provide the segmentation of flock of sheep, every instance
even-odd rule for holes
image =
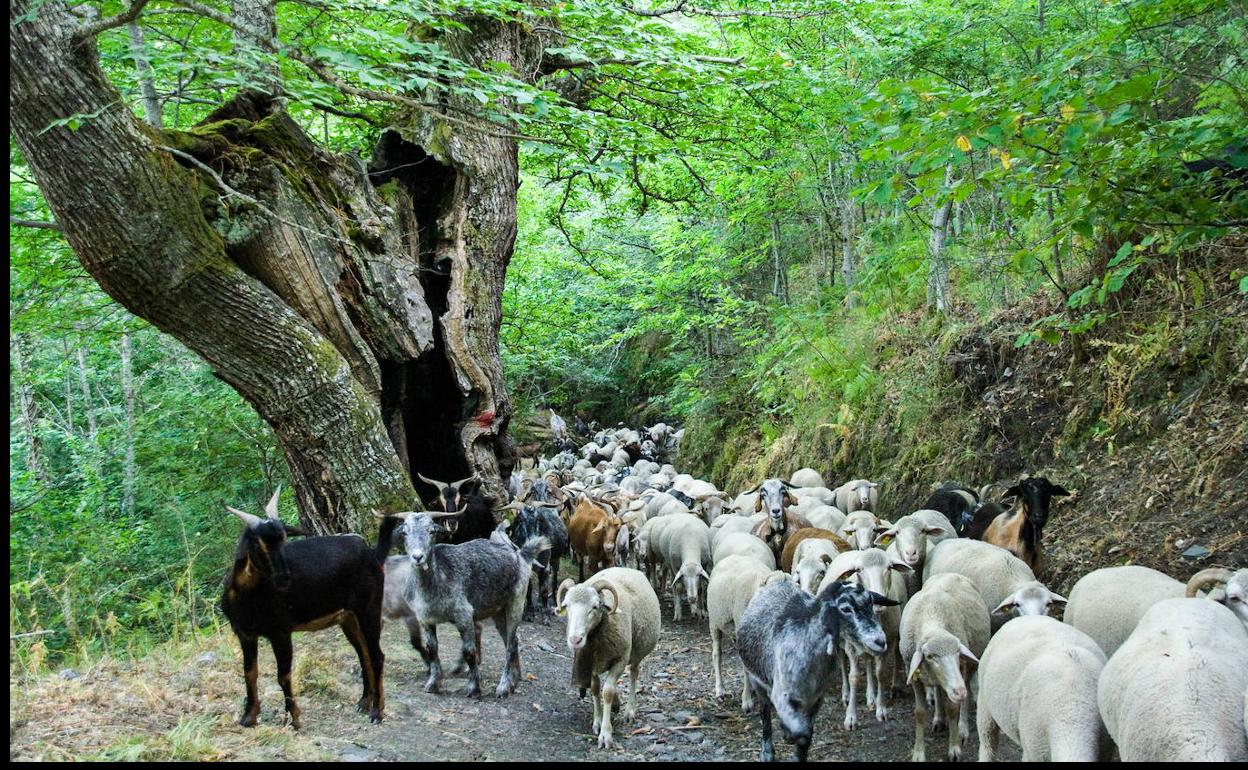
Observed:
[[[890,521],[879,516],[879,486],[861,478],[830,489],[811,468],[769,480],[733,496],[661,462],[678,447],[679,432],[663,423],[645,430],[600,431],[578,450],[564,430],[555,432],[560,454],[510,478],[511,503],[497,508],[470,491],[472,479],[438,486],[440,511],[384,515],[372,564],[384,564],[384,588],[374,600],[384,617],[405,621],[413,644],[430,668],[425,690],[436,691],[443,683],[435,626],[451,622],[460,633],[460,667],[469,671],[468,695],[477,695],[481,623],[490,618],[506,644],[507,659],[495,694],[507,696],[520,680],[517,628],[524,614],[549,624],[553,610],[564,616],[574,684],[593,695],[593,729],[601,748],[613,747],[618,682],[627,669],[630,687],[624,718],[634,720],[642,662],[655,648],[663,625],[659,593],[670,594],[673,620],[704,619],[710,636],[716,697],[723,697],[723,646],[733,636],[746,677],[740,705],[762,718],[762,760],[773,760],[772,713],[803,761],[811,744],[815,716],[839,673],[845,730],[856,729],[860,704],[884,721],[894,692],[908,685],[914,697],[914,761],[925,760],[924,727],[930,709],[933,728],[945,723],[948,759],[959,759],[974,709],[982,760],[993,760],[1001,732],[1021,748],[1024,760],[1098,760],[1117,754],[1124,760],[1247,760],[1248,744],[1248,570],[1204,569],[1185,583],[1138,565],[1095,570],[1077,581],[1067,601],[1043,583],[1042,533],[1052,499],[1069,493],[1044,478],[1025,478],[993,502],[971,489],[945,483],[918,510]],[[361,706],[380,720],[381,652],[361,626],[337,617],[360,656],[366,684]],[[249,561],[248,536],[266,521],[248,518],[233,574],[252,572],[227,583],[227,597],[264,570],[260,550]],[[243,645],[249,696],[243,719],[254,712],[254,655],[248,656],[246,639],[271,635],[238,621],[222,601]],[[577,564],[578,579],[558,580],[559,562],[566,554]],[[279,678],[296,724],[297,712],[279,653]],[[270,538],[262,553],[293,549],[318,537],[278,544]],[[405,554],[385,557],[401,538]],[[296,618],[286,632],[312,627]],[[371,610],[337,609],[338,617]],[[1064,605],[1064,623],[1049,615]]]

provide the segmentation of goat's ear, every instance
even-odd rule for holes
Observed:
[[[282,525],[287,536],[311,536],[311,533],[301,528],[292,526],[288,524],[284,523]]]
[[[825,553],[820,555],[820,560],[825,566],[831,563],[833,559],[829,554]]]
[[[1059,485],[1051,485],[1049,491],[1051,496],[1056,497],[1064,497],[1071,496],[1071,493],[1063,487]]]
[[[1014,485],[1005,490],[1000,499],[1003,500],[1012,497],[1016,497],[1021,495],[1021,489],[1019,485]]]
[[[797,500],[793,495],[789,493],[787,488],[783,496],[783,503],[786,507],[790,506],[794,506],[798,505]]]
[[[760,493],[756,500],[755,505],[755,512],[762,512],[763,508],[763,501],[762,496]]]

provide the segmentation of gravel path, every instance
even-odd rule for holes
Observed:
[[[325,746],[342,760],[376,760],[673,761],[756,760],[759,752],[759,719],[740,713],[741,665],[731,645],[725,651],[725,688],[730,694],[720,703],[713,698],[708,634],[703,621],[671,621],[670,606],[664,601],[664,626],[658,647],[644,663],[637,721],[631,722],[618,715],[613,723],[620,750],[600,751],[590,730],[593,708],[588,698],[580,701],[569,683],[570,659],[567,652],[562,617],[545,626],[526,622],[520,630],[524,681],[513,696],[501,700],[492,695],[502,659],[502,644],[489,623],[483,634],[482,700],[463,697],[464,678],[448,678],[441,694],[423,692],[424,668],[399,624],[390,624],[385,631],[387,720],[378,728],[351,709],[309,697],[304,709],[306,728],[331,742]],[[850,733],[840,728],[843,710],[834,690],[821,710],[809,759],[831,761],[907,761],[913,734],[911,696],[895,697],[888,722],[879,723],[860,707],[860,728]],[[444,665],[452,666],[459,647],[456,630],[449,626],[439,629]],[[943,759],[944,732],[935,737],[928,731],[928,759]],[[791,748],[776,730],[778,757],[791,758]],[[975,759],[974,720],[964,756]],[[354,671],[354,661],[345,643],[341,660]],[[1006,740],[1002,741],[1004,758],[1017,758]]]

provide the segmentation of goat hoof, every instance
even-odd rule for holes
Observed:
[[[375,724],[381,724],[383,720],[383,716],[380,710],[373,708],[370,714],[370,723]]]
[[[474,698],[479,699],[481,695],[479,686],[474,684],[469,687],[465,690],[465,696],[469,698]]]
[[[438,679],[431,679],[427,681],[424,687],[424,691],[427,693],[435,693],[439,691],[441,682]]]
[[[239,721],[238,724],[243,727],[254,727],[258,721],[257,714],[247,713],[242,716]]]

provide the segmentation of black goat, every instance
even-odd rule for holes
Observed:
[[[482,494],[466,492],[468,485],[475,483],[479,485],[481,479],[476,475],[449,484],[424,477],[420,473],[416,474],[420,480],[438,489],[439,494],[434,504],[430,506],[432,510],[457,514],[451,527],[446,528],[451,532],[449,542],[458,544],[477,539],[488,539],[497,524],[492,511],[490,500]]]
[[[959,537],[964,537],[971,526],[974,515],[981,502],[979,493],[953,482],[945,482],[931,494],[921,508],[935,510],[945,515],[953,525]]]
[[[508,527],[509,537],[515,545],[522,546],[533,538],[544,537],[550,542],[549,552],[534,561],[532,573],[536,579],[538,597],[544,626],[549,625],[554,609],[552,602],[558,583],[559,562],[569,551],[569,536],[565,525],[556,511],[563,509],[563,504],[558,502],[546,502],[531,504],[514,502],[500,510],[513,510],[517,512]],[[524,619],[533,621],[535,612],[531,586],[526,595]]]
[[[383,676],[384,656],[380,644],[382,598],[384,587],[382,564],[391,545],[393,526],[383,529],[375,551],[357,535],[308,537],[288,543],[287,536],[307,534],[280,521],[276,513],[280,487],[265,508],[266,519],[226,506],[246,525],[237,546],[233,565],[225,580],[221,608],[238,638],[243,655],[246,696],[240,726],[255,726],[260,710],[258,691],[258,638],[268,638],[276,658],[278,677],[293,728],[300,728],[300,710],[294,698],[291,677],[293,650],[291,633],[340,625],[360,660],[364,689],[357,708],[368,711],[372,723],[381,723],[384,709]]]

